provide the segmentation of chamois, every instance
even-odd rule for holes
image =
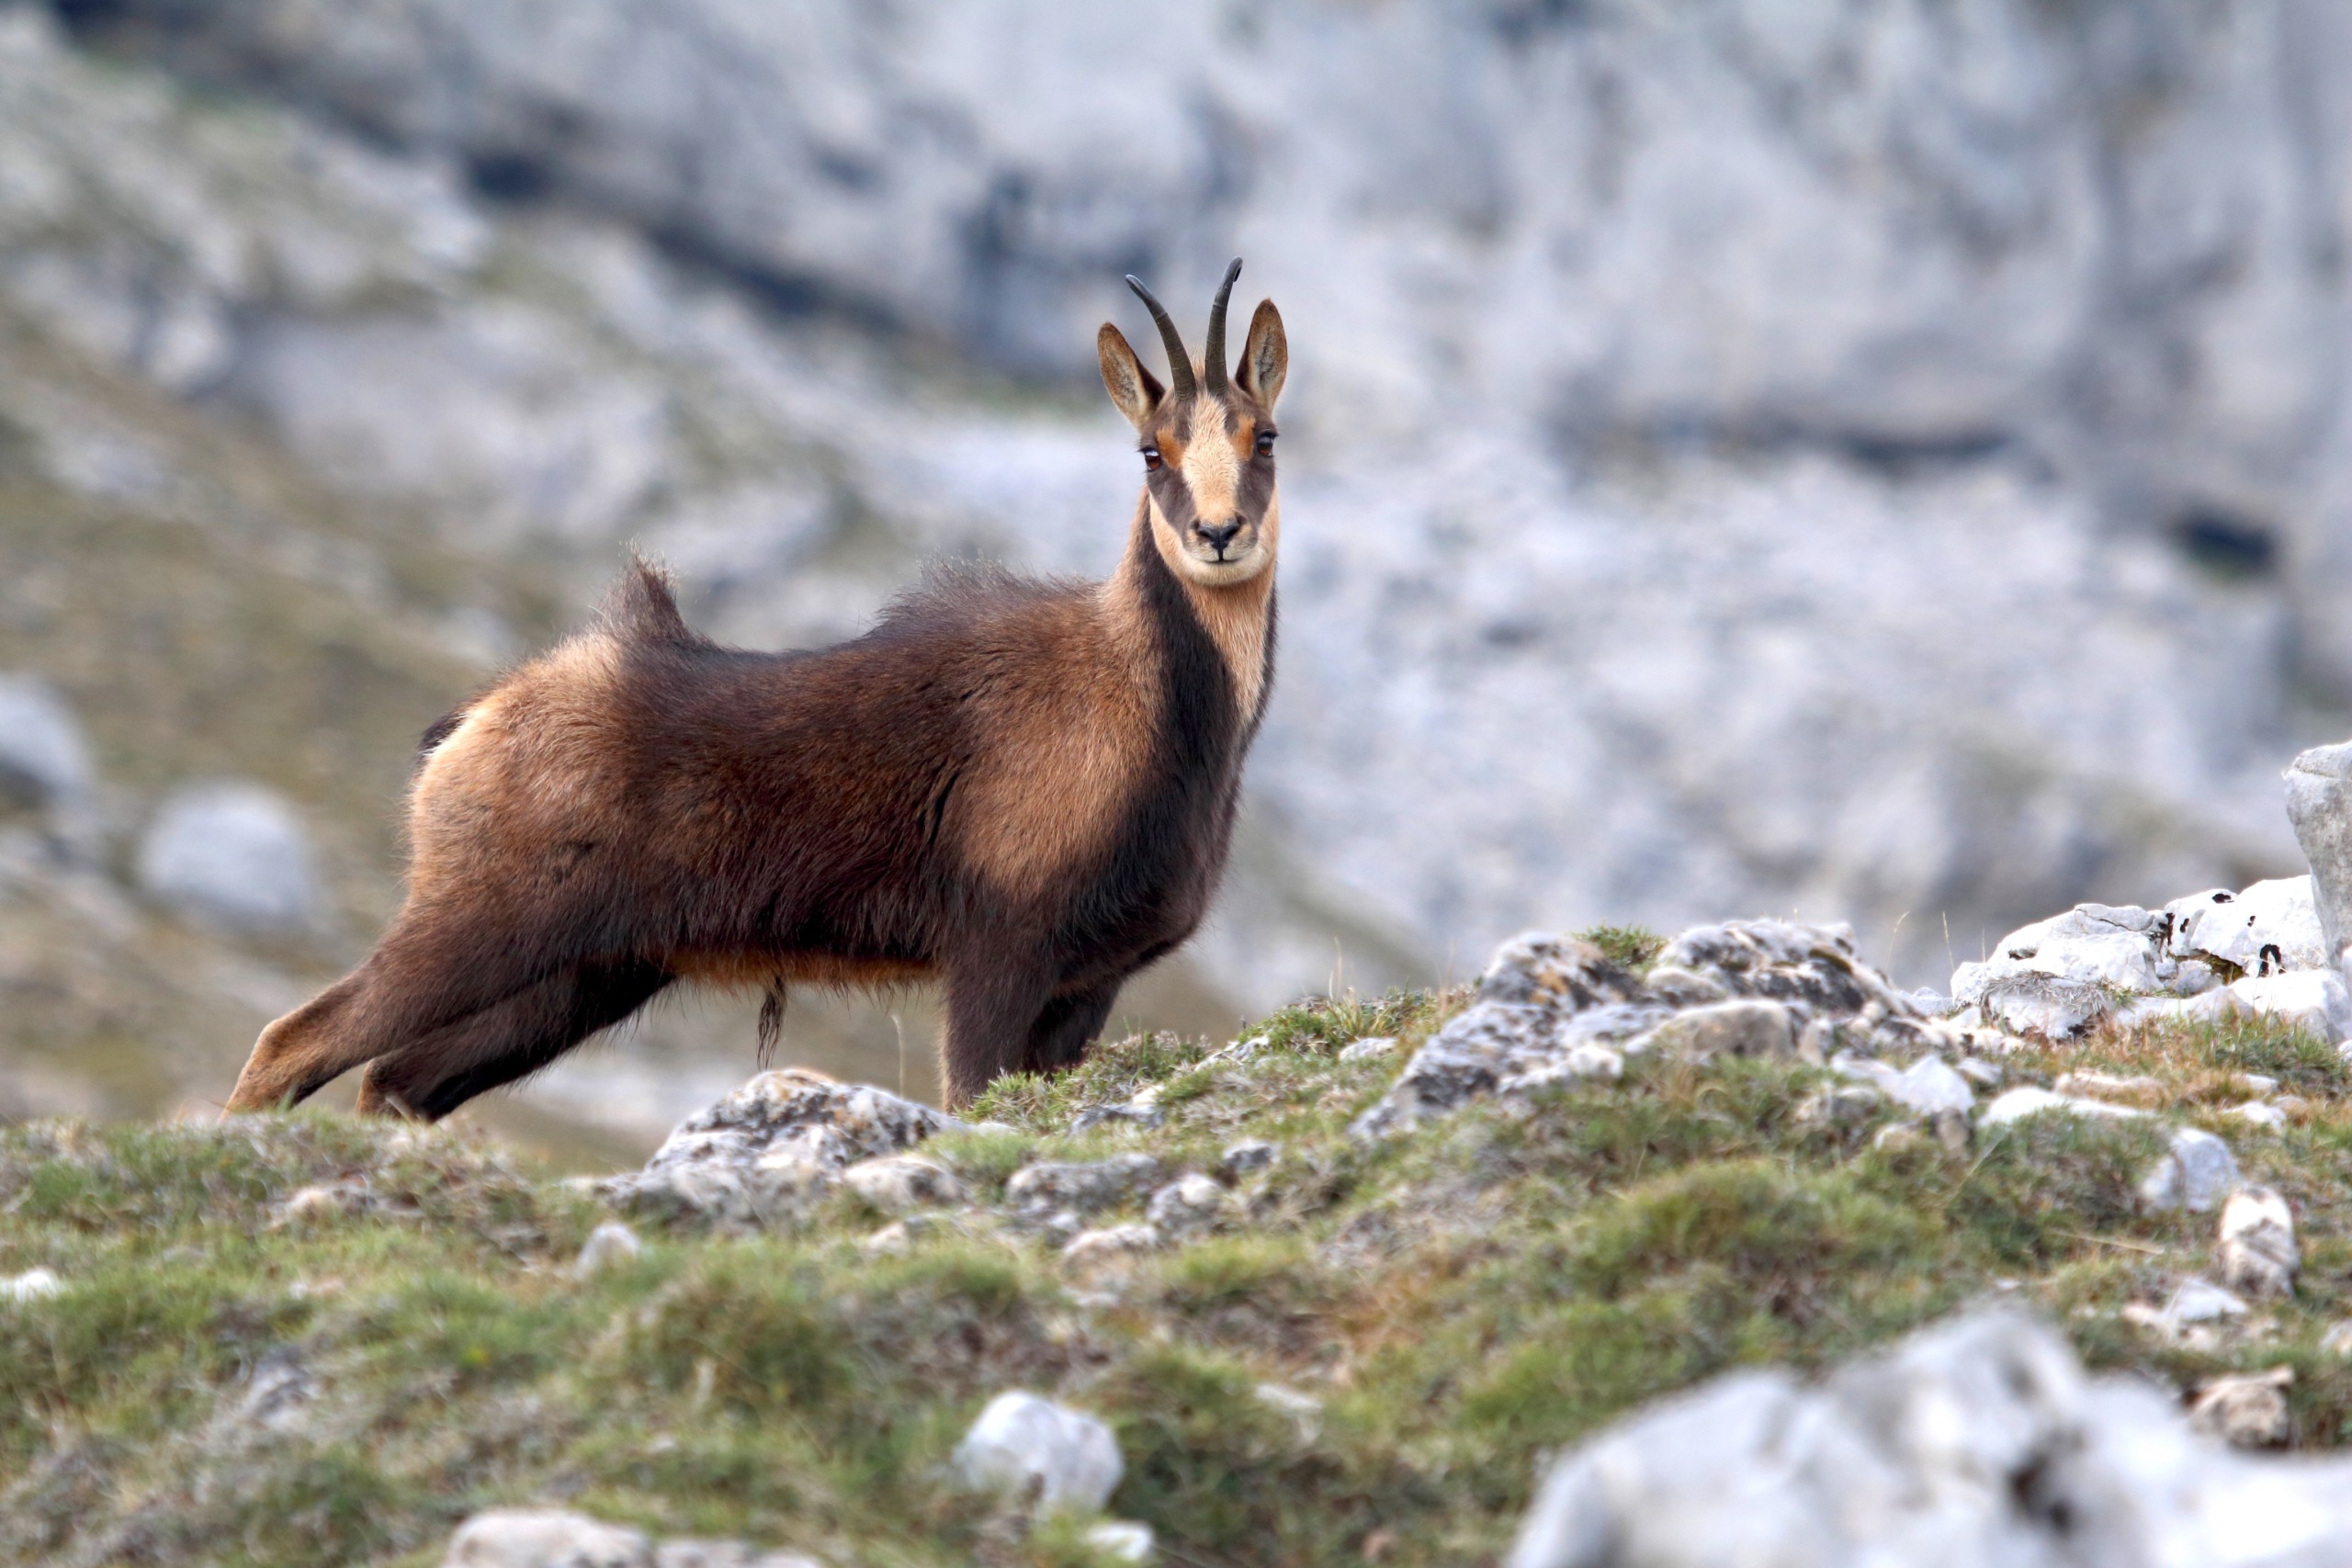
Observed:
[[[374,949],[353,972],[262,1032],[226,1108],[241,1113],[298,1101],[361,1066],[360,1109],[437,1120],[476,1095],[534,1072],[682,979],[763,988],[763,1038],[789,984],[860,987],[936,979],[945,992],[945,1097],[962,1106],[1000,1075],[1073,1064],[1104,1024],[1123,981],[1188,938],[1204,915],[1226,862],[1243,760],[1262,716],[1272,671],[1278,536],[1273,411],[1287,371],[1287,338],[1271,299],[1256,307],[1238,370],[1228,377],[1224,326],[1238,259],[1216,293],[1197,371],[1164,308],[1130,276],[1169,352],[1165,389],[1111,323],[1098,333],[1099,367],[1111,399],[1135,427],[1145,473],[1124,557],[1107,581],[1040,581],[967,568],[898,598],[865,636],[825,649],[765,653],[722,647],[688,628],[662,573],[634,560],[589,628],[514,671],[427,731],[411,790],[407,898]]]

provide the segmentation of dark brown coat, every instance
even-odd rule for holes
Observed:
[[[1261,307],[1238,385],[1180,400],[1148,377],[1113,389],[1155,457],[1118,570],[1103,584],[1037,581],[975,569],[943,575],[898,602],[864,637],[821,651],[757,653],[721,647],[687,627],[662,575],[640,563],[623,577],[594,626],[504,678],[427,734],[412,793],[409,896],[389,931],[353,973],[263,1032],[229,1102],[233,1112],[293,1102],[363,1063],[362,1108],[439,1118],[475,1095],[535,1071],[682,978],[781,988],[938,980],[946,999],[945,1078],[950,1103],[966,1103],[998,1075],[1073,1063],[1102,1026],[1125,979],[1184,940],[1205,914],[1226,859],[1242,767],[1272,679],[1279,516],[1271,457],[1272,409],[1286,352],[1271,303]]]

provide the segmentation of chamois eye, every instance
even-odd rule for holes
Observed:
[[[1157,470],[1161,467],[1162,459],[1159,450],[1155,446],[1148,446],[1142,449],[1142,455],[1147,470]]]
[[[1257,453],[1261,456],[1269,455],[1272,451],[1277,434],[1271,431],[1261,431],[1256,437],[1255,446]]]

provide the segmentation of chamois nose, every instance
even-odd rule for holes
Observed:
[[[1195,524],[1195,532],[1222,555],[1225,547],[1240,532],[1241,525],[1238,520],[1217,525]]]

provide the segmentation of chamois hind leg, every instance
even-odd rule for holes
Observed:
[[[519,940],[521,933],[479,921],[424,917],[407,911],[356,969],[315,998],[265,1028],[242,1071],[225,1109],[229,1114],[263,1111],[303,1100],[334,1078],[404,1043],[447,1028],[529,987],[562,962],[550,942]]]
[[[1123,982],[1114,981],[1051,998],[1032,1023],[1019,1066],[1022,1071],[1045,1073],[1075,1065],[1102,1030],[1114,1004]]]
[[[650,961],[622,960],[582,964],[560,972],[458,1023],[371,1060],[363,1077],[359,1110],[374,1113],[403,1113],[438,1121],[472,1098],[542,1068],[594,1033],[626,1020],[670,983],[673,976]]]
[[[943,1065],[946,1103],[951,1110],[969,1105],[998,1076],[1023,1069],[1031,1028],[1049,1001],[1053,975],[1041,967],[1005,962],[1000,953],[949,966],[944,984],[947,1018]]]

